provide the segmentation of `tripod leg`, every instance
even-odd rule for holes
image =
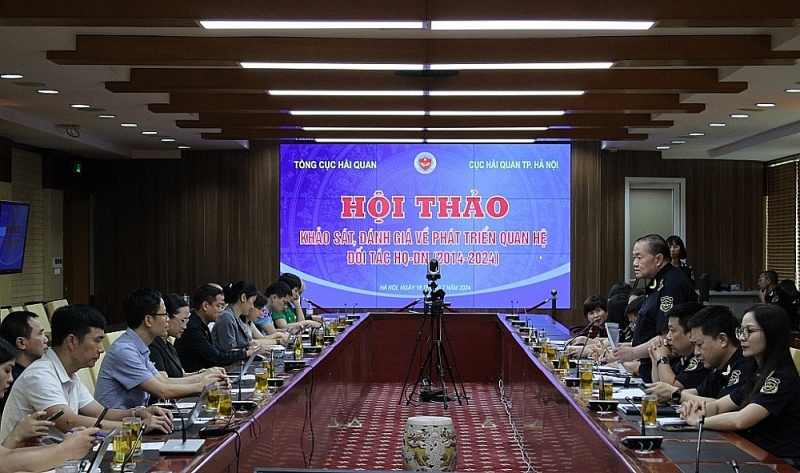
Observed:
[[[441,332],[443,332],[448,345],[453,365],[452,365],[455,369],[458,381],[461,386],[461,394],[459,394],[456,384],[456,377],[453,376],[453,371],[448,361],[445,352],[445,365],[449,374],[458,403],[462,405],[461,400],[462,396],[466,401],[469,406],[469,400],[467,396],[462,376],[461,376],[452,346],[451,340],[445,323],[443,315],[440,323],[441,327]]]
[[[413,397],[422,378],[424,369],[429,360],[426,360],[425,364],[421,365],[418,377],[410,393],[406,396],[411,371],[419,348],[420,348],[421,342],[422,332],[428,316],[428,311],[426,306],[418,331],[414,347],[411,354],[411,357],[398,404],[398,405],[402,404],[403,400],[406,399],[406,405],[409,405],[411,400]]]
[[[446,411],[448,408],[447,384],[445,376],[445,372],[444,368],[447,364],[446,354],[443,351],[442,346],[442,342],[440,339],[435,342],[436,343],[437,357],[437,371],[439,375],[442,387],[442,397],[443,407]],[[452,380],[452,373],[450,373],[451,378]]]

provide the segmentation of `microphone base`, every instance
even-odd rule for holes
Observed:
[[[164,454],[185,454],[189,453],[193,454],[198,452],[203,448],[205,441],[204,439],[187,439],[185,442],[180,439],[170,439],[159,449],[159,453]]]

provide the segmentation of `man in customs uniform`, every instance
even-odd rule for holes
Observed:
[[[652,382],[652,362],[647,349],[655,338],[666,334],[668,326],[668,318],[666,313],[676,305],[697,299],[691,282],[679,268],[671,265],[669,248],[662,236],[651,234],[638,239],[633,248],[633,265],[636,278],[650,281],[646,288],[646,298],[638,314],[631,345],[623,345],[614,350],[616,361],[623,362],[631,361],[638,358],[640,362],[639,375],[646,384]]]

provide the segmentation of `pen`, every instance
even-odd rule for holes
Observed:
[[[97,432],[97,433],[93,435],[98,438],[105,438],[106,436],[107,435],[101,432]],[[72,429],[71,429],[66,432],[68,433],[75,433],[76,431]]]

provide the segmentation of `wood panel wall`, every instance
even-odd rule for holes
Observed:
[[[180,161],[99,161],[95,163],[95,304],[113,323],[122,321],[121,304],[128,291],[146,284],[165,292],[191,293],[202,282],[247,279],[263,289],[279,272],[278,251],[278,144],[254,143],[250,151],[224,152],[186,152]],[[662,160],[657,152],[602,152],[598,143],[576,143],[572,153],[572,309],[558,316],[566,325],[582,322],[581,304],[592,293],[606,294],[613,283],[624,279],[625,252],[630,251],[624,240],[624,177],[683,177],[687,185],[687,241],[690,260],[697,275],[709,271],[715,280],[741,283],[743,288],[754,287],[756,277],[764,263],[763,163],[755,162],[700,160]]]
[[[686,236],[688,260],[693,266],[696,278],[707,271],[714,281],[739,282],[743,288],[755,288],[756,279],[764,264],[765,220],[763,174],[764,166],[762,162],[711,160],[662,160],[658,152],[607,152],[591,144],[576,144],[573,148],[573,169],[572,310],[569,316],[574,323],[582,321],[580,309],[583,299],[592,294],[606,295],[611,285],[624,279],[625,252],[631,251],[625,241],[625,177],[673,177],[686,179]]]
[[[278,277],[278,147],[255,144],[247,151],[205,152],[186,153],[181,160],[134,160],[97,162],[95,188],[95,304],[106,316],[110,323],[123,322],[122,303],[127,293],[138,287],[151,286],[163,292],[192,293],[196,287],[207,282],[225,283],[242,279],[249,280],[262,290]]]

